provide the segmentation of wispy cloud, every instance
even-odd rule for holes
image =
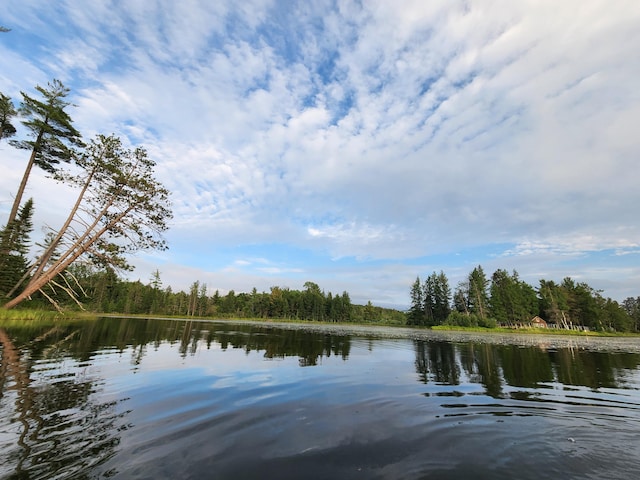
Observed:
[[[14,30],[0,38],[1,90],[14,95],[56,75],[72,88],[76,106],[71,115],[86,134],[115,132],[135,144],[144,144],[158,164],[158,175],[173,193],[175,220],[169,235],[174,258],[199,257],[198,272],[206,276],[209,253],[249,245],[282,245],[325,257],[328,269],[352,257],[354,272],[371,262],[381,262],[409,283],[436,254],[442,270],[460,268],[457,251],[469,262],[490,263],[497,258],[527,267],[519,261],[581,255],[588,266],[590,255],[601,251],[636,252],[640,233],[635,207],[639,202],[637,155],[639,147],[635,126],[640,116],[640,94],[635,84],[639,75],[640,7],[633,2],[570,1],[506,2],[447,1],[357,2],[128,2],[120,6],[108,1],[47,3],[10,0],[4,21]],[[299,268],[276,262],[269,266],[243,265],[259,283],[262,275],[325,275],[317,267]],[[373,279],[382,279],[384,268],[361,288],[380,296]],[[12,192],[11,177],[0,179],[3,191]],[[492,257],[470,255],[491,245]],[[234,263],[230,258],[211,263],[210,269]],[[403,261],[406,268],[392,270],[391,266]],[[361,287],[354,277],[351,291]],[[638,265],[632,254],[623,256]]]

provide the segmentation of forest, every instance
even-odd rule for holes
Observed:
[[[499,268],[488,278],[480,264],[469,273],[467,278],[459,283],[453,291],[444,272],[434,272],[422,282],[418,275],[410,290],[410,307],[407,313],[407,323],[411,325],[433,326],[442,325],[492,328],[498,326],[514,328],[531,326],[532,319],[539,316],[549,327],[565,329],[622,332],[640,332],[640,297],[629,297],[620,303],[604,296],[584,282],[576,282],[568,276],[559,283],[541,278],[537,289],[520,279],[516,270],[511,273]]]
[[[86,264],[75,264],[68,273],[77,281],[77,289],[83,293],[75,299],[60,297],[58,305],[65,311],[84,310],[97,313],[111,313],[188,318],[197,317],[271,319],[334,322],[376,323],[404,325],[406,321],[405,313],[397,310],[375,306],[369,301],[366,305],[353,304],[347,291],[339,293],[325,292],[314,282],[305,282],[303,290],[293,290],[286,287],[272,286],[269,292],[259,292],[254,287],[250,293],[230,291],[222,296],[217,289],[210,295],[206,283],[194,280],[188,291],[174,291],[170,286],[164,287],[159,270],[154,272],[147,284],[139,280],[131,281],[121,279],[113,269],[98,269]],[[30,308],[51,308],[45,296],[35,294],[24,306]]]
[[[0,93],[0,140],[10,139],[19,131],[13,123],[18,117],[26,134],[20,139],[8,140],[11,146],[28,152],[28,160],[15,194],[5,226],[0,230],[0,294],[3,298],[2,308],[10,309],[36,296],[45,297],[56,309],[61,310],[60,295],[66,296],[81,305],[82,286],[73,274],[73,266],[82,264],[121,270],[131,270],[126,260],[128,255],[138,251],[167,249],[163,235],[172,214],[168,190],[154,178],[155,163],[142,147],[128,147],[116,136],[97,135],[86,143],[66,110],[71,104],[67,99],[70,90],[55,79],[45,87],[36,86],[37,96],[33,97],[23,92],[21,105],[17,109],[10,97]],[[51,180],[74,190],[77,195],[60,227],[42,225],[45,240],[34,245],[32,241],[34,203],[32,198],[25,198],[34,167],[43,170]]]

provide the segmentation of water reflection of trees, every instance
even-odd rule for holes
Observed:
[[[456,357],[454,345],[448,342],[431,342],[417,341],[415,345],[416,347],[416,367],[421,379],[424,383],[433,382],[440,384],[456,385],[459,384],[460,370],[459,366],[455,358]]]
[[[458,345],[461,352],[462,362],[463,368],[470,382],[482,384],[485,388],[487,394],[495,398],[502,397],[502,377],[497,359],[496,352],[493,345],[487,344],[480,344],[469,343]]]
[[[10,333],[31,350],[33,357],[38,357],[43,348],[53,348],[45,341],[30,345],[31,339],[39,336],[48,329],[56,330],[56,335],[50,337],[51,342],[57,342],[56,348],[63,349],[66,353],[79,361],[88,361],[95,353],[105,349],[115,349],[121,352],[130,348],[134,353],[133,363],[139,363],[144,355],[147,347],[158,348],[163,342],[178,346],[179,355],[183,357],[195,355],[200,348],[211,349],[215,343],[222,349],[241,349],[248,353],[255,351],[263,352],[266,358],[283,358],[291,356],[299,356],[301,365],[316,365],[322,357],[338,356],[347,359],[352,345],[349,337],[302,329],[281,329],[270,325],[189,321],[121,318],[103,318],[90,322],[78,322],[68,325],[44,326],[40,329],[16,327]]]
[[[445,342],[415,341],[416,370],[422,382],[451,385],[459,385],[461,372],[466,376],[468,382],[482,385],[486,394],[495,398],[503,397],[505,386],[528,388],[535,388],[541,385],[556,382],[568,385],[595,388],[623,388],[629,371],[636,370],[640,364],[640,354],[595,351],[572,348],[566,348],[547,350],[541,347],[526,347],[473,342],[456,344]]]
[[[23,478],[64,476],[83,479],[83,472],[115,455],[123,432],[126,428],[126,412],[119,411],[119,406],[101,397],[104,379],[91,372],[95,357],[106,350],[130,354],[132,365],[141,364],[148,350],[174,344],[177,358],[194,355],[201,349],[240,349],[248,353],[259,352],[269,359],[296,357],[301,366],[315,365],[331,355],[347,360],[352,346],[350,337],[300,329],[283,329],[271,325],[185,321],[105,318],[96,321],[49,324],[36,322],[0,327],[1,358],[0,371],[0,431],[4,432],[0,447],[0,477]],[[640,359],[638,354],[600,352],[569,348],[551,349],[482,343],[453,343],[441,341],[415,341],[415,368],[422,382],[442,385],[479,384],[490,397],[502,398],[509,387],[532,388],[552,382],[593,388],[624,387],[627,372],[637,371]]]
[[[302,329],[283,330],[257,325],[240,325],[210,324],[195,322],[197,327],[188,327],[191,331],[189,337],[184,337],[181,346],[181,351],[186,352],[185,346],[188,338],[190,342],[190,350],[192,354],[203,340],[209,349],[213,342],[218,343],[223,350],[231,348],[242,349],[247,353],[254,351],[264,352],[264,357],[270,359],[283,358],[291,356],[298,356],[300,366],[307,366],[316,365],[322,357],[339,356],[346,360],[350,352],[351,342],[349,337],[332,335],[320,332],[313,332]]]
[[[93,379],[73,371],[62,372],[58,369],[47,366],[46,360],[55,361],[59,352],[60,342],[68,338],[66,328],[51,327],[27,343],[18,343],[7,330],[0,328],[0,341],[2,348],[0,375],[0,413],[2,417],[4,436],[10,440],[1,446],[4,459],[0,464],[0,476],[10,478],[50,478],[63,473],[66,478],[85,478],[83,470],[101,463],[112,455],[120,440],[114,424],[117,418],[113,411],[113,403],[100,402],[92,394],[99,387]],[[45,366],[37,368],[36,361]]]
[[[105,380],[91,373],[95,356],[106,350],[130,351],[132,365],[141,364],[148,348],[157,348],[163,344],[177,345],[178,356],[194,355],[201,348],[241,349],[247,352],[260,351],[269,359],[297,356],[301,366],[316,365],[322,357],[337,356],[348,359],[351,344],[349,337],[301,330],[283,330],[261,325],[131,319],[104,319],[93,321],[50,324],[35,322],[0,327],[1,360],[0,369],[0,429],[4,432],[0,457],[0,478],[49,478],[62,475],[68,478],[86,478],[85,473],[114,455],[119,445],[121,432],[126,429],[126,412],[119,412],[116,404],[101,397],[101,386]]]

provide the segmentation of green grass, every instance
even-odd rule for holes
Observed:
[[[16,320],[21,321],[30,320],[28,321],[53,320],[62,317],[62,314],[54,311],[19,309],[12,309],[10,310],[0,309],[0,320],[7,321]]]
[[[569,330],[561,329],[530,328],[514,329],[498,327],[496,328],[470,327],[440,325],[432,327],[433,330],[442,331],[457,331],[474,332],[495,333],[518,334],[534,334],[557,335],[587,336],[604,337],[638,336],[638,334],[614,332],[586,331]]]
[[[18,326],[28,324],[32,326],[38,324],[50,324],[62,322],[79,321],[91,320],[97,318],[96,315],[85,312],[78,312],[60,313],[56,311],[47,310],[25,309],[12,309],[10,310],[0,309],[0,327],[5,327]]]

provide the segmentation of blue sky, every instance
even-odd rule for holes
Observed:
[[[114,132],[132,145],[143,145],[158,165],[157,176],[171,191],[175,217],[166,236],[171,249],[134,256],[132,278],[147,282],[157,268],[165,286],[183,290],[196,280],[206,283],[210,291],[268,291],[274,285],[300,290],[308,279],[335,293],[349,291],[354,302],[406,307],[412,281],[443,269],[453,287],[480,263],[489,275],[497,268],[514,269],[535,287],[540,279],[561,280],[565,275],[587,283],[615,299],[640,295],[640,172],[639,161],[640,79],[640,3],[633,1],[564,0],[508,1],[206,1],[8,0],[0,14],[0,24],[12,30],[0,35],[0,90],[19,103],[21,90],[33,95],[35,86],[57,78],[71,89],[72,117],[85,138]],[[39,173],[31,181],[28,193],[35,198],[37,224],[56,225],[73,195]],[[0,146],[0,214],[7,213],[27,156],[3,142]]]

